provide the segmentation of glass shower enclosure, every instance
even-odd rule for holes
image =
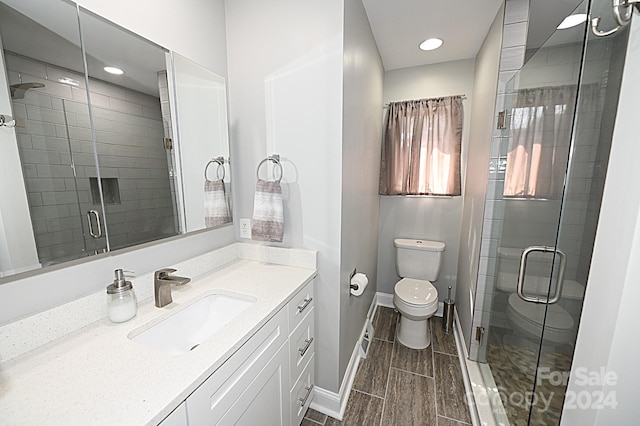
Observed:
[[[486,269],[478,279],[476,302],[482,304],[481,327],[476,335],[480,341],[476,354],[485,383],[492,392],[489,399],[498,424],[524,425],[528,424],[559,425],[565,399],[569,402],[566,392],[596,232],[614,124],[628,34],[625,28],[607,37],[595,37],[585,23],[569,29],[558,30],[529,58],[524,66],[508,83],[505,97],[506,127],[494,141],[501,158],[492,164],[486,204],[481,257],[486,259]],[[585,0],[572,14],[590,14],[591,3]]]

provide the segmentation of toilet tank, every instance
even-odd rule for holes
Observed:
[[[443,253],[445,249],[445,243],[436,241],[432,241],[412,239],[403,239],[399,238],[394,240],[394,245],[396,249],[396,269],[399,276],[403,278],[409,278],[432,281],[436,281],[439,275],[442,263]]]

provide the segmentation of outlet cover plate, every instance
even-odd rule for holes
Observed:
[[[239,222],[240,222],[240,238],[250,239],[252,238],[251,233],[251,220],[246,218],[244,219],[241,218]]]

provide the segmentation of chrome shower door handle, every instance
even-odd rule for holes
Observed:
[[[89,233],[93,238],[97,239],[103,236],[102,229],[99,212],[92,209],[87,212],[88,227]],[[93,229],[93,224],[91,218],[92,215],[94,215],[97,229],[97,234]]]
[[[556,247],[540,246],[530,246],[524,250],[521,256],[517,284],[517,294],[523,301],[544,304],[553,304],[559,301],[561,296],[564,279],[566,256],[562,251],[555,248]],[[556,288],[554,294],[550,297],[539,297],[527,296],[524,292],[524,286],[526,271],[527,261],[529,254],[534,252],[551,253],[557,254],[560,261],[559,266],[559,271]]]

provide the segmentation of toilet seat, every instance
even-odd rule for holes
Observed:
[[[418,308],[426,308],[438,303],[438,296],[437,289],[433,286],[431,282],[424,280],[420,280],[408,278],[404,278],[397,282],[394,288],[394,292],[397,297],[401,299],[404,304]]]
[[[558,343],[565,343],[569,341],[572,335],[574,327],[574,321],[570,314],[557,304],[548,305],[545,322],[545,304],[540,304],[523,301],[515,292],[509,296],[508,301],[507,315],[514,324],[524,331],[534,336],[541,337],[544,328],[544,339]]]

